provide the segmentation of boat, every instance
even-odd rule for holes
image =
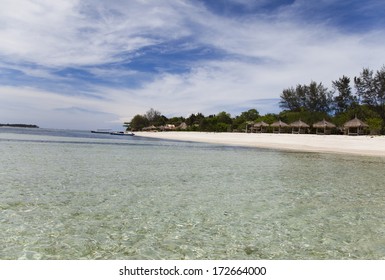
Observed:
[[[122,131],[115,131],[117,132],[112,132],[108,134],[113,135],[128,136],[132,136],[136,135],[134,133],[130,133]]]
[[[111,131],[105,130],[91,130],[91,133],[106,134],[111,134]]]

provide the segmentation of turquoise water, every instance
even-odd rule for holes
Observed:
[[[303,153],[181,142],[159,141],[137,137],[128,137],[92,134],[88,132],[34,129],[18,129],[0,128],[0,259],[385,259],[385,158],[309,153]]]

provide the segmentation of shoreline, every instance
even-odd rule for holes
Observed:
[[[155,138],[159,139],[219,144],[235,146],[274,149],[291,151],[329,153],[368,156],[385,157],[385,136],[357,136],[335,135],[296,134],[282,134],[260,133],[233,133],[195,132],[135,132],[135,136],[142,137]]]

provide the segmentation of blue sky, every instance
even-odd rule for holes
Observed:
[[[192,113],[214,114],[225,110],[235,116],[248,109],[255,108],[263,114],[279,112],[278,101],[283,89],[300,83],[321,82],[331,90],[331,82],[344,75],[355,77],[365,66],[378,71],[385,63],[385,2],[374,0],[361,1],[355,0],[157,0],[0,0],[0,117],[0,123],[33,123],[42,127],[86,129],[107,128],[121,128],[122,123],[153,108],[168,116],[188,116]]]

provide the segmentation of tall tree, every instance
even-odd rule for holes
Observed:
[[[293,87],[283,90],[281,96],[280,107],[287,110],[297,112],[303,111],[318,112],[329,112],[331,107],[332,99],[332,93],[328,91],[328,89],[322,85],[322,83],[317,84],[317,83],[313,81],[308,85],[297,85],[295,89]]]
[[[232,119],[230,114],[223,111],[219,113],[216,116],[218,122],[221,123],[228,124],[232,124]]]
[[[137,114],[139,115],[135,115],[131,121],[130,124],[131,129],[136,131],[139,130],[140,130],[149,125],[149,121],[148,120],[145,116],[141,115]]]
[[[199,125],[202,119],[206,118],[205,117],[202,113],[198,113],[196,114],[191,114],[186,120],[186,124],[190,126],[197,125]]]
[[[280,97],[281,99],[280,103],[279,104],[281,108],[286,110],[293,111],[300,111],[300,110],[302,106],[301,101],[297,92],[293,87],[285,89],[284,89]]]
[[[380,115],[385,121],[385,66],[383,66],[380,70],[376,72],[375,79],[376,101],[375,99],[375,101]]]
[[[352,89],[350,85],[350,78],[344,76],[338,80],[332,82],[333,87],[335,92],[338,92],[338,95],[333,98],[333,108],[337,114],[345,112],[351,108],[358,103],[357,97],[352,94]]]
[[[328,112],[330,111],[332,96],[328,89],[322,85],[322,83],[317,84],[316,82],[312,81],[308,87],[307,85],[305,107],[308,111],[313,112]]]
[[[255,109],[251,109],[247,111],[241,113],[240,118],[244,119],[244,121],[254,121],[258,118],[260,117],[259,112]]]
[[[358,96],[359,96],[362,102],[362,103],[366,104],[370,106],[375,106],[375,94],[376,96],[375,90],[375,86],[373,74],[373,71],[368,68],[364,68],[359,77],[354,77],[354,81]]]
[[[151,126],[152,125],[158,126],[160,125],[164,125],[165,123],[165,117],[158,111],[152,108],[146,112],[145,116],[148,120]]]
[[[373,110],[377,111],[381,118],[385,121],[385,66],[384,66],[374,74],[374,72],[368,68],[364,68],[359,77],[354,77],[355,86],[358,94],[362,100],[362,103],[370,106]]]

